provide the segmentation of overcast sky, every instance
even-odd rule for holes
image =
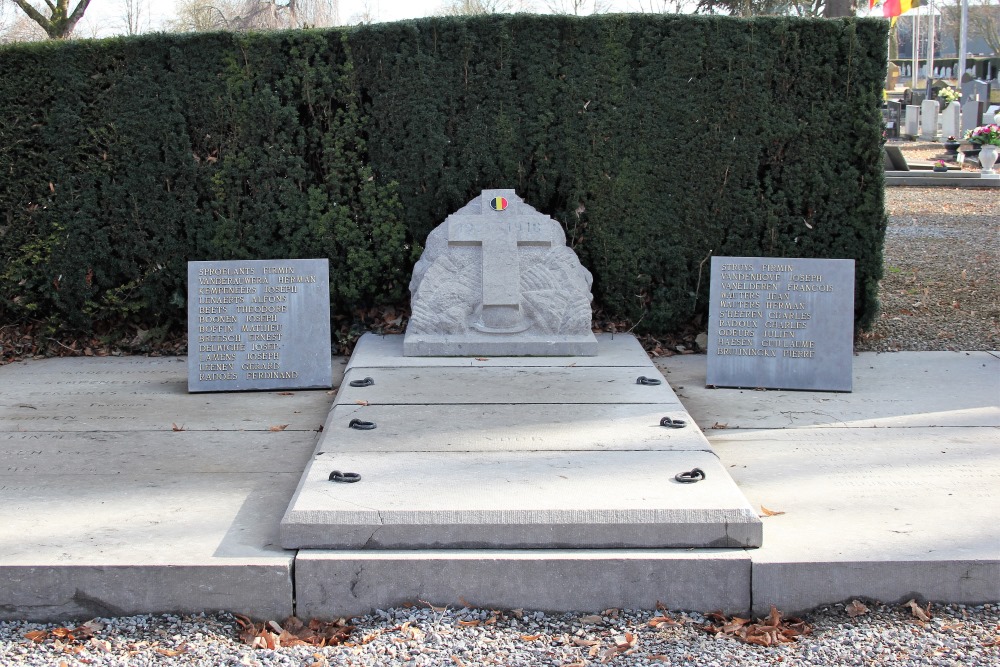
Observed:
[[[367,11],[379,21],[391,21],[432,15],[439,12],[447,0],[340,0],[339,15],[342,24],[356,22],[358,17]],[[78,31],[78,36],[91,36],[97,31],[102,37],[119,31],[122,23],[124,0],[92,0]],[[150,22],[154,30],[165,21],[173,17],[176,0],[148,0]],[[603,0],[603,4],[609,5],[611,11],[640,11],[644,8],[666,4],[663,0]],[[536,11],[544,11],[548,2],[559,0],[534,0]],[[592,0],[588,0],[588,10]],[[77,3],[73,0],[71,7]]]

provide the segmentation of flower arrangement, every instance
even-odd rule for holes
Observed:
[[[949,87],[945,87],[938,92],[938,98],[946,105],[959,100],[961,97],[961,93],[953,88]]]
[[[1000,146],[1000,125],[996,124],[988,124],[966,132],[964,138],[968,141],[976,145],[989,145]]]
[[[940,168],[946,167],[946,164],[944,160],[940,159],[938,160],[937,160],[935,164],[938,167],[942,167]]]

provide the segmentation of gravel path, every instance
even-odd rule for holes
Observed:
[[[819,609],[805,619],[813,630],[792,642],[771,646],[750,644],[702,629],[710,621],[700,614],[606,610],[601,614],[545,615],[541,613],[419,608],[390,610],[350,621],[354,628],[344,644],[322,648],[309,645],[256,649],[240,642],[238,619],[228,614],[188,617],[165,615],[93,620],[89,624],[93,637],[55,639],[50,632],[58,626],[26,623],[0,623],[0,666],[280,665],[322,667],[329,665],[386,665],[470,667],[476,665],[579,667],[600,664],[646,666],[685,665],[751,667],[760,665],[835,666],[873,665],[983,667],[1000,665],[1000,608],[996,605],[930,607],[930,620],[918,620],[911,608],[870,604],[870,610],[851,618],[843,604]]]
[[[1000,350],[1000,189],[970,189],[890,187],[886,189],[886,208],[889,217],[884,250],[884,275],[879,292],[881,311],[872,331],[861,335],[855,343],[856,350],[877,351],[921,350],[926,351],[955,350],[973,351]],[[942,150],[926,144],[901,145],[908,159],[929,160]]]

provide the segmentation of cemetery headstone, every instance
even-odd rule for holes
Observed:
[[[936,141],[938,138],[938,126],[939,104],[937,100],[924,100],[921,105],[920,139],[931,141]]]
[[[889,138],[898,138],[900,135],[900,128],[903,117],[903,105],[895,101],[888,101],[887,106],[886,131]]]
[[[962,105],[961,130],[962,134],[981,125],[983,110],[983,103],[977,100],[969,100]]]
[[[915,105],[906,105],[906,112],[904,135],[909,138],[917,138],[919,131],[920,111],[920,107]]]
[[[960,137],[961,114],[961,105],[956,101],[952,101],[944,110],[941,114],[941,135],[945,138],[951,136]]]
[[[566,243],[565,235],[559,223],[528,205],[511,190],[486,190],[431,231],[410,283],[412,312],[404,339],[405,356],[552,356],[597,354],[597,342],[592,332],[591,290],[592,277]]]
[[[851,392],[854,324],[854,260],[740,257],[712,257],[711,272],[706,384],[710,386],[839,391]]]
[[[332,370],[328,259],[300,259],[296,260],[261,260],[197,261],[188,263],[188,391],[193,392],[326,388],[332,386]]]

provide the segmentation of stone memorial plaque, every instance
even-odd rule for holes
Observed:
[[[784,258],[712,257],[706,383],[711,386],[840,391],[852,391],[854,284],[854,260]]]
[[[332,369],[328,259],[301,259],[297,260],[243,260],[188,263],[188,391],[199,392],[324,388],[332,387]]]

